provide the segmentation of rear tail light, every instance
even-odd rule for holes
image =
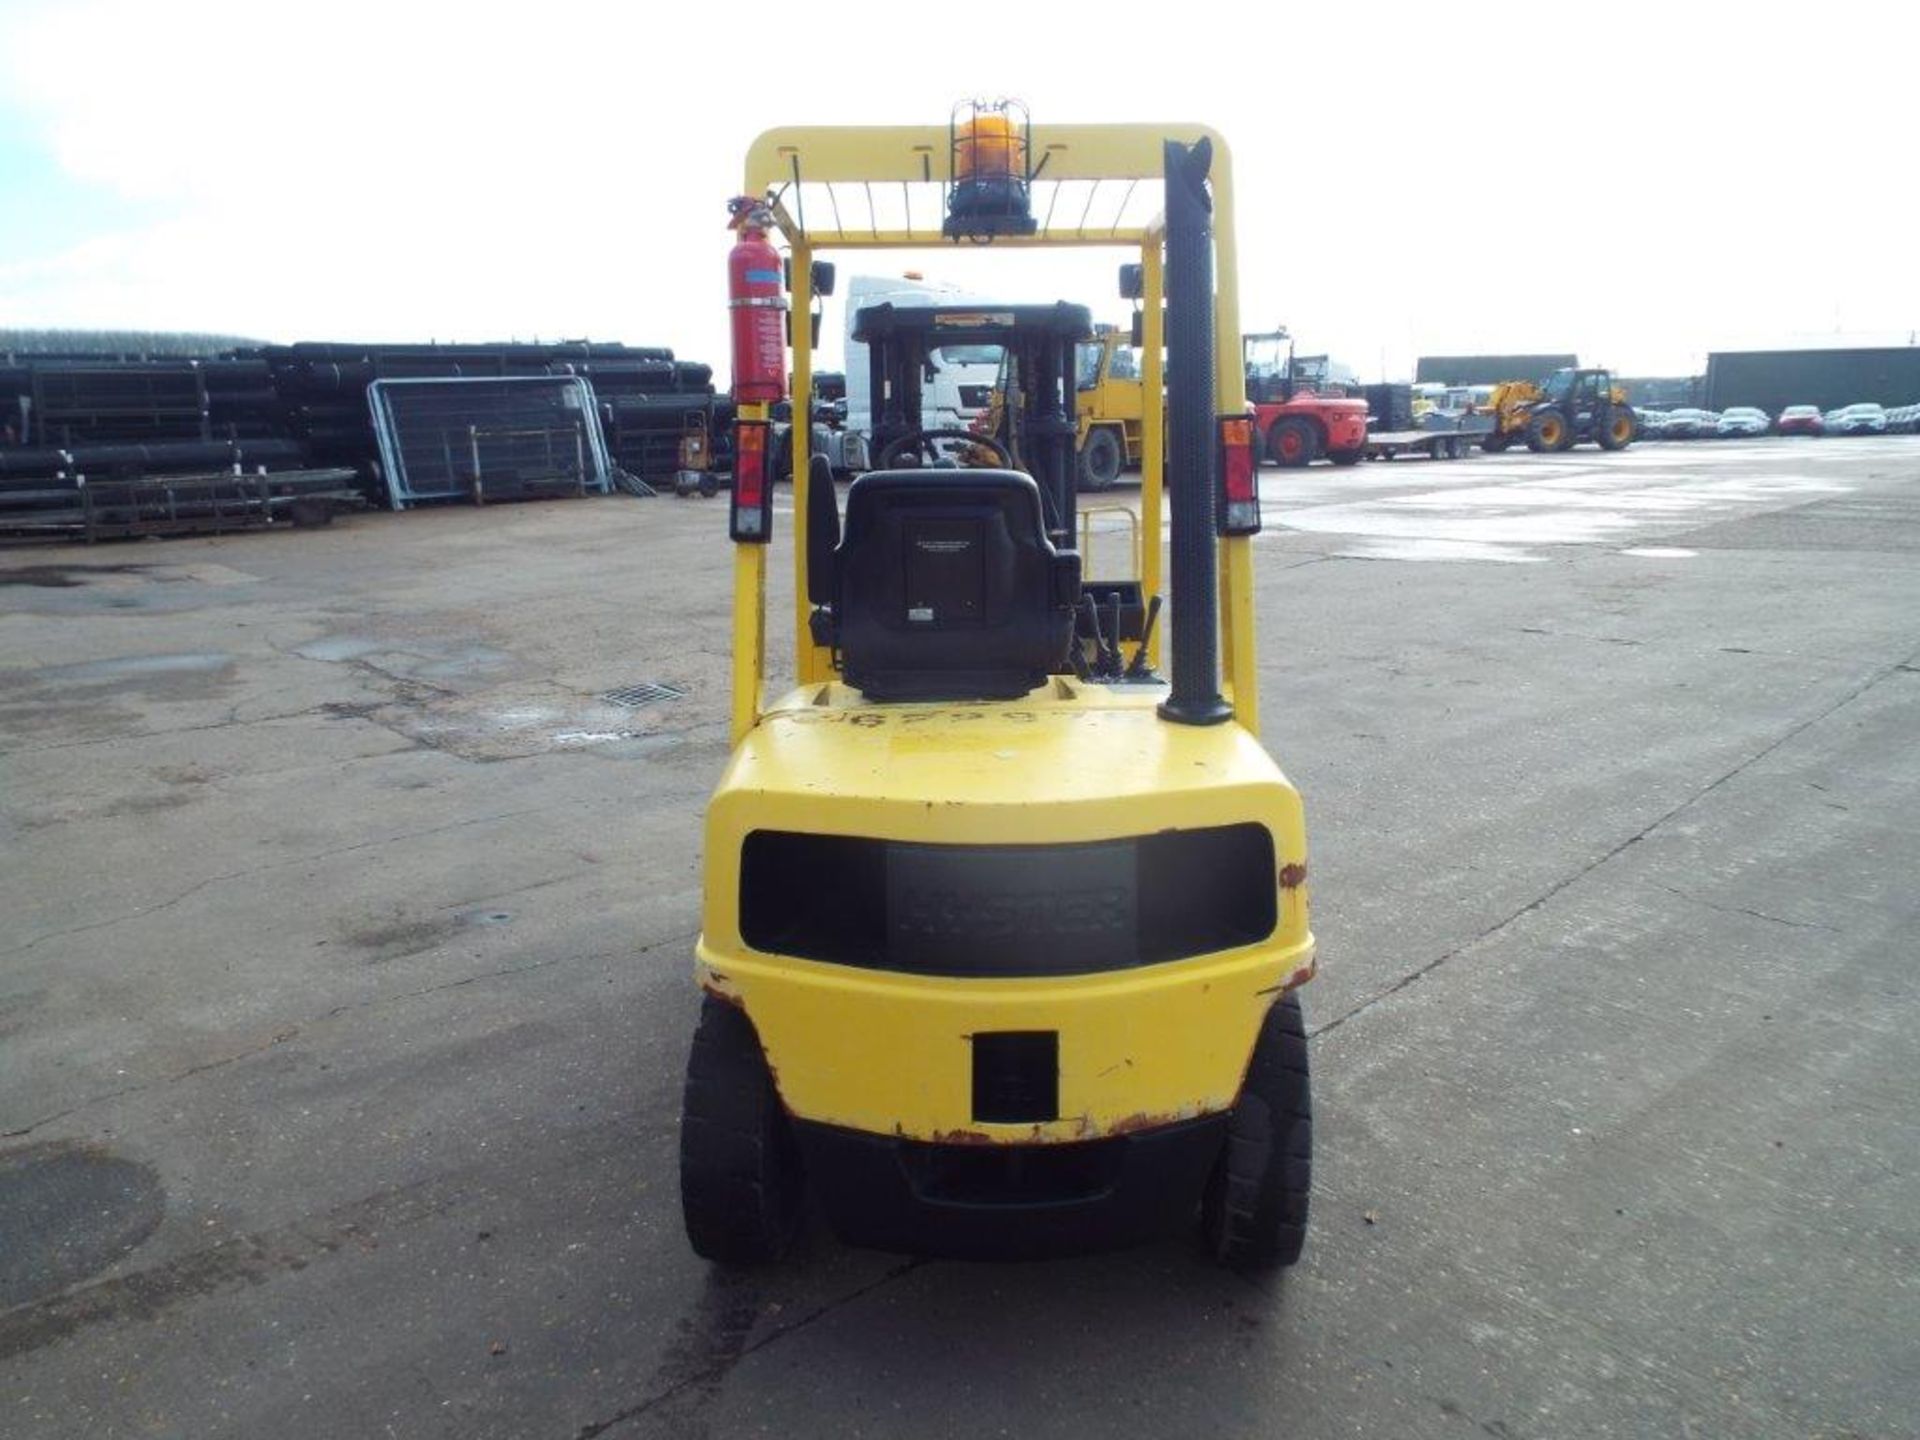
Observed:
[[[1251,417],[1223,417],[1219,423],[1221,454],[1221,488],[1218,518],[1219,533],[1229,536],[1243,536],[1258,533],[1262,527],[1255,453],[1255,427]]]
[[[766,421],[743,421],[735,424],[734,466],[729,525],[730,538],[736,542],[766,544],[771,540],[773,478],[771,460],[772,426]]]

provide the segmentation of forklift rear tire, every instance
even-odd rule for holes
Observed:
[[[697,1254],[724,1265],[770,1264],[784,1256],[797,1233],[803,1211],[804,1187],[798,1150],[753,1025],[744,1012],[707,995],[694,1036],[686,1074],[680,1140],[680,1170],[683,1217],[689,1241]]]
[[[1227,1138],[1201,1202],[1202,1232],[1209,1251],[1217,1262],[1236,1269],[1269,1269],[1295,1264],[1304,1246],[1309,1207],[1312,1145],[1311,1097],[1307,1043],[1299,996],[1289,993],[1269,1011],[1255,1046],[1242,1092],[1229,1117]]]
[[[1102,427],[1091,429],[1078,457],[1078,484],[1081,491],[1100,492],[1108,490],[1116,483],[1122,470],[1123,458],[1119,440],[1111,429]]]
[[[1487,434],[1481,442],[1481,448],[1484,452],[1497,454],[1506,451],[1511,443],[1511,435],[1496,432]]]
[[[1309,464],[1316,454],[1317,442],[1313,427],[1307,421],[1297,418],[1286,418],[1272,426],[1268,435],[1268,451],[1275,464],[1284,468],[1298,468]]]
[[[1364,448],[1345,450],[1329,450],[1328,457],[1336,466],[1353,466],[1366,456]]]

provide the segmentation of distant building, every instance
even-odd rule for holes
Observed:
[[[1673,408],[1698,408],[1702,406],[1705,381],[1700,375],[1679,377],[1619,377],[1616,382],[1626,391],[1629,404],[1636,407]]]
[[[1902,347],[1719,352],[1708,355],[1705,407],[1718,411],[1734,406],[1754,406],[1772,413],[1793,404],[1812,404],[1826,410],[1864,401],[1896,406],[1920,403],[1920,346]]]
[[[1558,369],[1577,367],[1577,356],[1570,354],[1450,356],[1422,356],[1417,360],[1416,383],[1435,383],[1451,387],[1491,384],[1512,380],[1538,381]]]

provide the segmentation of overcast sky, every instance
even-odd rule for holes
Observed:
[[[954,97],[1021,95],[1039,121],[1201,120],[1223,130],[1236,151],[1245,327],[1289,324],[1306,350],[1328,349],[1364,374],[1407,374],[1418,353],[1562,350],[1636,374],[1692,373],[1708,349],[1854,339],[1903,344],[1920,326],[1913,77],[1920,72],[1920,12],[1913,5],[1417,5],[1094,7],[976,9],[903,4],[473,3],[313,0],[0,0],[0,325],[209,330],[286,340],[591,336],[657,345],[723,366],[725,210],[752,135],[778,123],[942,123]],[[1015,299],[1077,298],[1118,321],[1111,256],[928,253],[858,262],[881,273],[910,266]]]

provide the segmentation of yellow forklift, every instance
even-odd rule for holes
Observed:
[[[1305,1241],[1312,1143],[1306,1040],[1296,989],[1314,976],[1301,799],[1259,742],[1251,546],[1260,511],[1237,328],[1230,163],[1218,137],[1194,125],[1031,125],[1017,103],[966,102],[944,126],[778,129],[749,150],[731,270],[739,417],[729,526],[734,549],[732,757],[707,810],[703,920],[694,969],[704,998],[688,1064],[681,1134],[683,1219],[694,1250],[722,1264],[771,1263],[793,1240],[810,1196],[843,1240],[876,1248],[961,1257],[1037,1257],[1125,1245],[1195,1225],[1218,1261],[1250,1268],[1293,1263]],[[1159,393],[1164,335],[1171,484],[1163,487],[1159,406],[1144,415],[1142,529],[1159,538],[1164,494],[1173,508],[1165,627],[1158,538],[1142,547],[1136,615],[1081,578],[1075,535],[1073,335],[1086,313],[1007,317],[1030,351],[1017,412],[1023,469],[993,446],[990,466],[957,465],[913,412],[914,357],[942,316],[862,316],[890,435],[840,505],[826,468],[793,432],[793,687],[768,694],[766,580],[776,517],[767,430],[783,305],[804,316],[832,274],[820,252],[943,245],[1127,247],[1144,307],[1143,386]],[[813,357],[796,325],[791,387],[808,394]],[[943,326],[973,336],[994,323],[978,314]],[[886,215],[860,206],[889,194],[904,202]]]
[[[1084,492],[1104,492],[1113,488],[1126,468],[1140,464],[1143,429],[1143,393],[1139,373],[1138,347],[1127,332],[1108,325],[1094,325],[1091,336],[1077,345],[1076,468],[1078,488]],[[974,431],[1001,438],[1007,429],[1006,396],[1016,385],[1010,360],[1004,358],[986,410],[973,424]]]

